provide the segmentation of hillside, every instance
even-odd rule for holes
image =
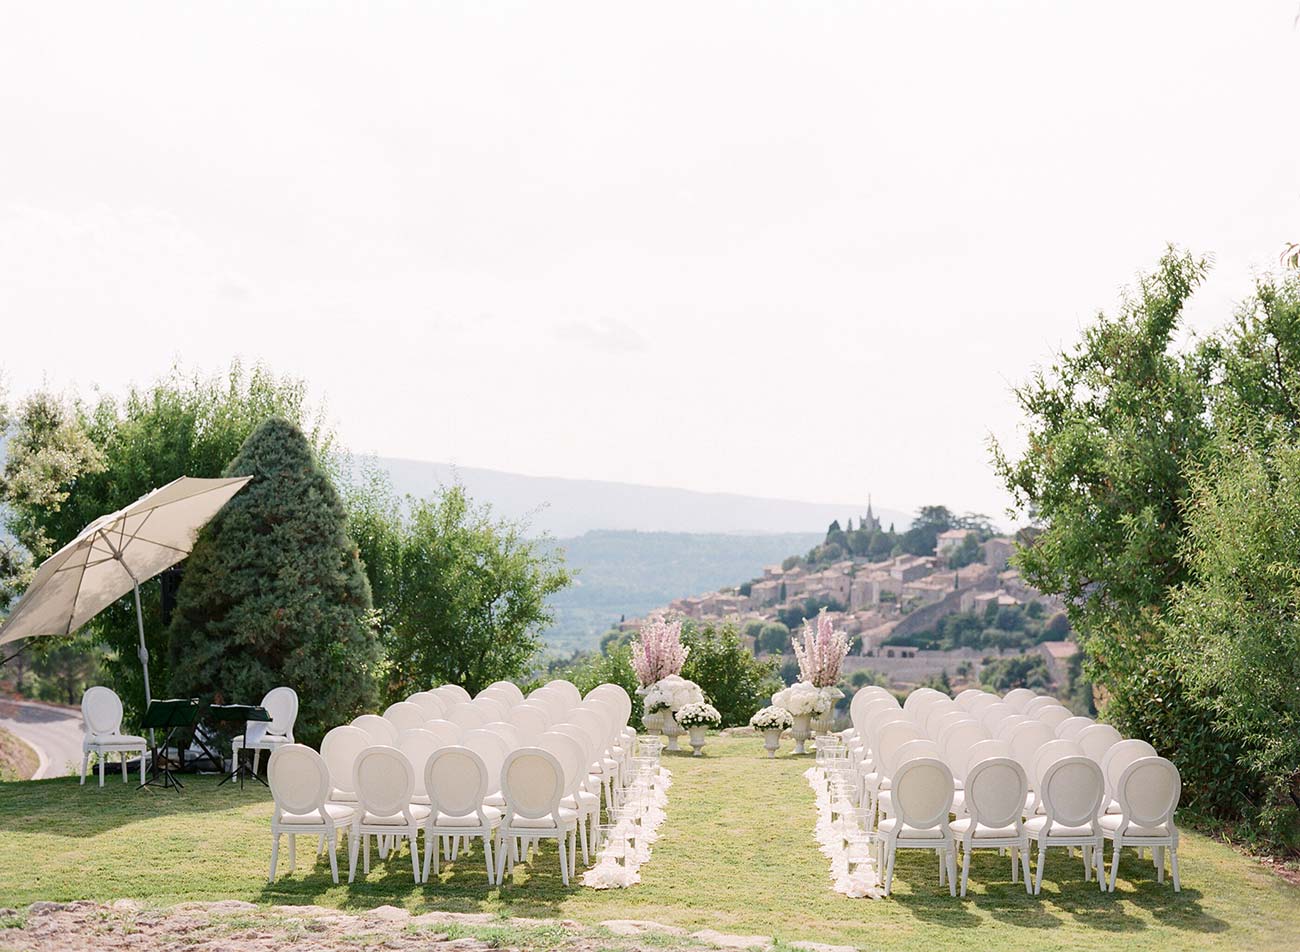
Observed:
[[[600,635],[623,616],[634,617],[688,592],[710,591],[762,573],[764,567],[822,541],[821,533],[728,534],[699,534],[600,530],[556,541],[570,566],[579,572],[574,586],[552,598],[557,617],[555,626],[545,634],[550,647],[562,651],[596,647]]]

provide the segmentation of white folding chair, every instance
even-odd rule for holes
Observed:
[[[1027,833],[1023,825],[1022,815],[1028,784],[1025,772],[1018,762],[1008,757],[996,757],[982,760],[970,767],[966,774],[964,803],[967,816],[955,820],[951,825],[952,832],[964,855],[960,895],[965,898],[974,849],[993,848],[1010,850],[1012,883],[1016,882],[1018,871],[1022,868],[1026,892],[1032,892],[1029,859],[1029,846]]]
[[[1086,728],[1092,726],[1096,723],[1092,718],[1083,716],[1074,716],[1066,719],[1056,726],[1057,738],[1077,741],[1080,733]]]
[[[933,756],[909,760],[898,767],[893,779],[892,804],[894,815],[880,822],[877,833],[880,850],[878,868],[884,867],[884,892],[887,897],[891,893],[897,849],[919,849],[934,850],[940,857],[940,885],[947,881],[951,895],[956,896],[955,846],[949,818],[953,797],[953,779],[947,765]]]
[[[271,722],[247,722],[245,735],[232,740],[232,757],[237,763],[240,750],[249,749],[254,750],[252,770],[257,773],[261,750],[272,751],[281,746],[294,743],[293,730],[299,710],[299,699],[293,688],[281,686],[272,689],[263,697],[261,705],[271,717]],[[266,732],[252,741],[246,741],[247,731],[261,728],[264,724]]]
[[[349,883],[355,879],[358,848],[364,851],[364,872],[369,874],[370,858],[369,839],[371,835],[394,838],[394,842],[403,837],[408,838],[411,851],[413,876],[416,883],[422,881],[418,850],[418,835],[422,825],[431,813],[429,806],[411,803],[414,792],[414,771],[406,755],[392,746],[371,746],[362,751],[357,759],[354,770],[354,785],[359,805],[352,822],[352,836],[349,843]]]
[[[383,717],[391,722],[399,733],[404,730],[418,729],[430,718],[423,707],[408,701],[393,703],[385,710]]]
[[[349,725],[332,728],[322,740],[320,753],[329,772],[331,787],[329,799],[336,802],[355,803],[357,798],[354,786],[354,771],[356,759],[362,751],[374,743],[369,734],[363,729]]]
[[[493,840],[502,817],[501,809],[485,804],[489,786],[489,770],[479,754],[466,745],[439,748],[429,759],[424,769],[423,785],[429,792],[432,811],[426,821],[423,878],[428,883],[431,874],[440,873],[438,842],[476,836],[482,840],[488,882],[491,886],[498,882],[493,852]]]
[[[1057,760],[1047,768],[1039,785],[1039,796],[1045,813],[1030,818],[1024,823],[1030,839],[1038,844],[1034,889],[1035,894],[1040,894],[1047,850],[1054,846],[1082,848],[1086,882],[1096,872],[1100,888],[1104,890],[1106,885],[1102,854],[1103,834],[1097,817],[1104,795],[1104,785],[1100,767],[1092,760],[1084,756],[1068,756]]]
[[[1167,849],[1174,892],[1181,890],[1177,855],[1179,832],[1172,819],[1181,795],[1181,778],[1175,765],[1166,759],[1156,756],[1139,758],[1128,763],[1115,784],[1120,813],[1102,815],[1100,823],[1105,838],[1113,840],[1112,862],[1108,889],[1113,892],[1116,884],[1122,844],[1152,849],[1157,875],[1157,882],[1163,882],[1165,869],[1164,855]]]
[[[373,745],[396,746],[398,730],[394,723],[378,715],[366,714],[356,717],[350,725],[363,730],[372,738]]]
[[[574,859],[577,812],[560,805],[565,785],[564,770],[555,755],[541,748],[530,747],[513,751],[508,755],[502,770],[502,792],[506,802],[506,808],[498,830],[497,849],[497,883],[502,883],[505,870],[512,870],[520,858],[519,840],[555,839],[558,847],[562,882],[568,887]]]

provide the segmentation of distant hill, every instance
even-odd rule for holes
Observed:
[[[554,542],[570,567],[580,571],[574,586],[552,598],[557,624],[545,634],[549,647],[565,652],[596,647],[600,636],[623,616],[634,617],[681,596],[704,593],[759,575],[763,568],[793,554],[801,554],[822,541],[823,533],[735,534],[700,534],[601,530]]]
[[[528,516],[535,533],[548,532],[558,537],[574,537],[593,530],[624,530],[671,533],[822,533],[832,520],[858,519],[865,509],[866,499],[844,503],[816,503],[602,481],[530,476],[440,463],[379,457],[374,461],[388,472],[398,493],[426,496],[440,486],[458,479],[476,501],[490,503],[498,514],[514,519]],[[901,529],[910,524],[911,514],[877,507],[877,515],[885,525],[895,521]],[[786,555],[807,549],[808,545],[791,549]]]

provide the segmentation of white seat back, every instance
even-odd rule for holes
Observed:
[[[1117,729],[1110,725],[1098,723],[1085,728],[1077,735],[1075,739],[1083,749],[1086,755],[1100,764],[1107,750],[1120,742],[1122,738]]]
[[[87,689],[83,695],[81,706],[84,729],[87,734],[97,736],[105,736],[119,734],[123,717],[123,706],[119,697],[112,689],[102,686],[94,686]]]
[[[504,738],[489,729],[467,731],[462,744],[473,751],[481,758],[486,770],[488,796],[500,793],[500,773],[506,757],[512,749]]]
[[[1030,720],[1015,726],[1007,737],[1015,757],[1025,769],[1032,783],[1034,779],[1033,770],[1034,756],[1041,747],[1055,739],[1055,730],[1048,725],[1035,720]]]
[[[424,722],[423,729],[433,734],[439,740],[439,746],[452,746],[460,744],[465,730],[458,725],[450,721],[439,719],[435,719]]]
[[[383,717],[391,722],[400,731],[418,729],[430,718],[422,707],[414,703],[403,701],[389,706],[384,712]]]
[[[1061,723],[1072,718],[1072,713],[1062,705],[1054,704],[1039,709],[1036,714],[1037,719],[1049,725],[1055,730]]]
[[[278,812],[299,815],[320,812],[331,793],[331,779],[329,771],[322,756],[305,745],[284,744],[273,751],[268,764],[268,783]],[[322,821],[326,818],[320,813]]]
[[[496,697],[481,695],[471,703],[484,717],[483,723],[506,720],[509,714],[510,706],[501,699]]]
[[[552,752],[538,747],[529,747],[512,752],[508,755],[502,771],[502,792],[510,813],[527,818],[539,818],[558,814],[559,802],[564,794],[565,777],[563,767]]]
[[[1050,828],[1057,823],[1068,827],[1091,826],[1097,830],[1097,817],[1104,795],[1104,788],[1101,770],[1096,762],[1084,756],[1072,756],[1058,759],[1046,769],[1040,784],[1039,796],[1049,821],[1045,829],[1050,836]]]
[[[261,705],[272,718],[267,727],[267,733],[279,736],[291,736],[299,709],[299,698],[295,691],[287,686],[279,686],[271,690],[263,697]]]
[[[448,715],[449,720],[467,730],[480,728],[494,718],[490,718],[485,710],[470,701],[456,703]]]
[[[361,728],[349,725],[343,725],[330,730],[322,740],[320,754],[327,767],[333,790],[343,795],[355,795],[353,774],[356,760],[361,751],[375,743],[370,734]]]
[[[424,720],[444,718],[449,706],[442,698],[430,691],[415,692],[407,698],[408,702],[418,705],[424,713]]]
[[[414,770],[406,755],[392,746],[371,746],[362,751],[358,757],[354,769],[354,786],[357,798],[364,810],[377,816],[387,817],[399,814],[409,814],[409,808],[414,791]]]
[[[556,679],[547,683],[546,687],[555,689],[561,696],[569,706],[573,707],[581,703],[582,697],[577,687],[567,680],[561,679]]]
[[[1013,711],[1017,713],[1023,713],[1027,705],[1038,696],[1035,692],[1026,688],[1016,688],[1007,692],[1002,701]]]
[[[489,770],[478,753],[466,746],[442,747],[430,757],[425,768],[425,784],[432,806],[440,813],[458,817],[472,815],[481,817],[485,798],[490,791]]]
[[[1041,746],[1032,756],[1032,761],[1028,773],[1033,779],[1034,789],[1038,790],[1048,767],[1056,761],[1065,757],[1071,757],[1084,756],[1082,749],[1076,742],[1062,739],[1055,739]]]
[[[398,730],[392,722],[380,716],[371,714],[359,715],[352,721],[352,725],[365,731],[370,735],[373,744],[380,745],[395,746],[397,740]]]
[[[517,706],[511,710],[508,721],[519,733],[522,742],[526,745],[534,744],[537,737],[548,729],[550,722],[549,715],[543,706],[526,703]]]
[[[1091,718],[1084,716],[1073,716],[1056,725],[1056,732],[1059,739],[1076,740],[1081,731],[1088,727],[1093,726],[1096,722]]]
[[[579,741],[572,736],[553,730],[542,734],[538,739],[538,746],[551,753],[562,766],[563,774],[563,795],[567,797],[575,794],[587,775],[586,768],[587,759]]]
[[[953,778],[947,766],[937,758],[922,757],[900,764],[893,780],[892,810],[905,825],[917,829],[931,829],[937,827],[946,827],[954,796]]]
[[[983,711],[979,713],[980,721],[992,734],[996,735],[998,726],[1004,718],[1021,712],[1015,710],[1004,701],[998,701],[984,707]]]
[[[1130,823],[1140,827],[1152,828],[1171,823],[1180,799],[1181,789],[1181,778],[1176,766],[1167,759],[1158,756],[1139,758],[1129,763],[1117,780],[1115,788],[1122,815]]]
[[[1022,713],[1032,717],[1036,717],[1039,711],[1050,707],[1059,706],[1059,702],[1054,698],[1045,695],[1041,695],[1032,699],[1025,706]]]
[[[1147,742],[1137,739],[1126,739],[1110,747],[1103,756],[1100,762],[1108,794],[1117,799],[1117,789],[1118,781],[1124,770],[1132,763],[1139,759],[1158,756],[1154,747]]]
[[[1035,719],[1023,714],[1013,714],[1001,718],[992,733],[993,736],[999,739],[1008,739],[1011,732],[1018,725]]]
[[[398,750],[406,756],[412,767],[414,780],[413,796],[427,796],[425,785],[425,768],[430,757],[439,749],[444,746],[433,732],[420,728],[402,730],[398,736],[396,746]]]
[[[515,682],[501,680],[492,683],[487,690],[499,691],[512,697],[513,700],[511,706],[524,702],[524,694]]]
[[[999,828],[1011,826],[1019,828],[1028,790],[1028,781],[1024,770],[1018,762],[1009,757],[989,757],[971,766],[967,772],[964,790],[965,809],[978,824],[988,827]]]
[[[901,747],[910,742],[927,739],[921,729],[910,721],[904,720],[887,724],[881,729],[876,757],[877,770],[886,778],[891,777],[897,764],[897,756]]]
[[[492,722],[485,725],[482,729],[493,733],[500,737],[506,745],[507,751],[524,746],[518,730],[512,725],[507,722]]]
[[[441,696],[445,695],[455,703],[472,701],[472,696],[465,688],[458,684],[448,683],[434,689],[434,692]]]

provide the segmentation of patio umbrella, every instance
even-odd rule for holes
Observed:
[[[183,559],[190,553],[199,529],[252,478],[204,478],[182,477],[147,494],[128,507],[95,520],[39,567],[34,579],[0,630],[0,646],[29,636],[68,635],[129,591],[134,591],[139,638],[138,656],[143,667],[146,704],[151,700],[148,661],[138,585]]]

